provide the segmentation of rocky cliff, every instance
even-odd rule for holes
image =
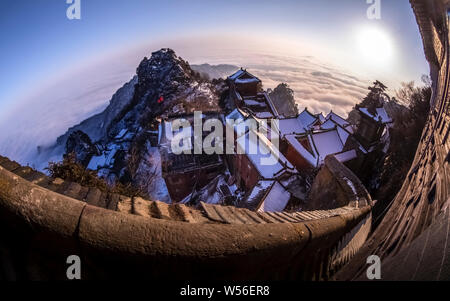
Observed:
[[[133,78],[120,89],[113,96],[108,107],[102,112],[69,129],[64,135],[58,138],[56,148],[64,148],[64,153],[75,152],[78,160],[91,170],[98,170],[100,176],[106,178],[111,183],[118,181],[130,182],[147,191],[150,197],[168,201],[168,196],[160,175],[160,165],[158,153],[154,148],[156,143],[157,129],[157,118],[163,118],[172,115],[192,112],[197,110],[202,111],[220,111],[219,100],[225,87],[224,80],[216,80],[212,81],[191,68],[188,62],[177,56],[172,49],[162,49],[153,53],[150,58],[144,58],[139,65]],[[158,184],[150,183],[148,179],[150,174]]]

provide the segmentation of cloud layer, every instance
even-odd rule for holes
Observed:
[[[22,103],[18,104],[0,119],[0,153],[18,161],[22,164],[38,165],[37,146],[48,146],[54,143],[57,137],[65,133],[68,128],[101,111],[106,107],[114,92],[133,77],[137,64],[143,56],[133,53],[133,57],[111,62],[106,62],[101,66],[92,67],[53,84]],[[282,82],[288,83],[295,93],[295,99],[301,108],[306,107],[316,113],[322,112],[326,114],[331,110],[344,116],[367,94],[367,88],[370,82],[358,79],[353,75],[326,64],[322,63],[310,56],[296,57],[269,54],[229,52],[223,55],[198,53],[184,56],[182,51],[177,53],[194,63],[208,63],[212,64],[227,63],[244,67],[262,80],[265,88],[273,88]],[[51,160],[58,160],[57,156]]]
[[[288,83],[290,87],[294,90],[296,100],[301,108],[306,107],[316,113],[322,112],[326,114],[331,110],[345,117],[355,104],[361,101],[367,94],[367,88],[371,82],[367,80],[361,80],[354,76],[336,68],[320,63],[311,57],[293,58],[286,58],[282,59],[278,57],[264,56],[259,56],[261,63],[257,63],[253,64],[248,62],[244,66],[252,73],[260,78],[263,82],[265,88],[273,88],[277,85],[282,82]]]

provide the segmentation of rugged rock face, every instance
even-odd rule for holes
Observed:
[[[93,141],[98,141],[106,135],[106,130],[110,125],[114,118],[129,104],[133,97],[138,78],[135,75],[135,77],[118,90],[112,97],[108,106],[104,111],[85,120],[78,125],[71,128],[63,135],[57,139],[57,145],[65,145],[66,142],[70,134],[78,130],[80,130],[88,134]]]
[[[277,109],[280,114],[286,117],[296,116],[299,112],[295,102],[294,95],[294,90],[290,89],[288,85],[284,83],[277,86],[273,91],[271,90],[269,91],[269,95]]]
[[[88,164],[92,157],[98,153],[97,149],[92,142],[88,135],[81,131],[77,130],[69,135],[66,144],[66,154],[72,153],[76,153],[76,158],[81,164],[86,165]]]
[[[134,96],[130,104],[116,116],[115,121],[111,126],[109,130],[109,134],[115,134],[125,127],[131,129],[136,130],[140,127],[147,128],[154,118],[161,115],[166,115],[192,112],[196,110],[207,111],[213,111],[219,109],[218,103],[221,86],[217,86],[200,77],[197,72],[194,72],[186,61],[176,56],[175,52],[170,49],[164,49],[153,53],[150,59],[146,58],[141,62],[137,69],[137,73],[138,81],[135,90]]]
[[[148,192],[150,198],[169,200],[164,185],[155,185],[154,181],[163,184],[160,178],[160,159],[154,149],[157,138],[157,125],[156,118],[163,118],[174,114],[190,113],[194,111],[220,111],[219,102],[220,96],[225,88],[224,80],[215,80],[211,82],[192,69],[188,63],[176,55],[172,49],[162,49],[153,53],[150,58],[144,58],[138,66],[135,77],[116,92],[109,105],[103,112],[92,117],[72,128],[64,135],[58,138],[58,145],[67,145],[66,152],[74,151],[81,162],[90,169],[98,170],[100,175],[113,182],[117,180],[131,182],[139,188]],[[98,153],[93,152],[94,148],[99,150]]]

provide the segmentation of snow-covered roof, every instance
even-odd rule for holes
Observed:
[[[263,178],[268,179],[272,179],[278,176],[286,168],[293,172],[297,172],[293,166],[275,146],[262,134],[252,129],[251,134],[257,139],[250,139],[250,132],[242,136],[237,139],[237,144],[240,149],[238,153],[245,153]]]
[[[345,145],[348,138],[349,138],[350,134],[347,130],[339,126],[336,129],[343,145]]]
[[[256,208],[259,204],[261,200],[266,194],[268,189],[270,189],[274,182],[274,180],[261,180],[254,186],[251,192],[248,196],[245,201],[245,206],[250,209],[256,209]]]
[[[334,129],[337,125],[338,124],[331,119],[327,119],[321,126],[321,129],[327,130],[332,129]]]
[[[274,118],[274,115],[272,113],[268,112],[258,112],[254,113],[257,118],[266,119]]]
[[[226,120],[235,120],[233,121],[242,120],[242,121],[244,120],[244,116],[242,112],[238,109],[236,107],[231,113],[226,116]]]
[[[345,130],[340,127],[337,127],[332,130],[311,133],[299,138],[307,139],[312,151],[313,152],[308,151],[300,142],[298,136],[294,135],[287,135],[286,139],[293,148],[308,162],[313,166],[317,167],[317,166],[322,164],[326,156],[333,154],[337,154],[342,152],[346,141],[350,135]]]
[[[286,207],[292,195],[287,191],[285,189],[278,181],[275,181],[271,187],[269,192],[268,192],[257,210],[257,211],[262,212],[279,212],[283,211]]]
[[[227,114],[225,121],[227,126],[232,126],[237,138],[241,137],[245,134],[250,130],[258,130],[259,120],[252,116],[248,117],[248,114],[238,109],[236,109],[228,115]],[[226,139],[233,139],[234,142],[234,137],[228,136],[227,134]],[[265,132],[268,132],[267,128]]]
[[[290,135],[295,134],[304,134],[306,130],[305,131],[305,127],[298,118],[288,118],[284,119],[280,119],[279,122],[279,128],[280,136]]]
[[[276,107],[273,103],[269,95],[265,92],[264,91],[263,95],[272,112],[275,117],[279,117],[279,115],[278,111]]]
[[[354,129],[352,125],[350,124],[346,126],[345,125],[345,129],[351,134],[354,134]]]
[[[346,120],[332,111],[327,115],[326,119],[329,120],[329,119],[333,120],[336,123],[343,127],[345,127],[349,125],[350,123]]]
[[[351,150],[346,152],[340,153],[335,155],[336,159],[342,163],[352,160],[356,158],[357,158],[357,154],[356,150]]]
[[[320,128],[324,130],[327,130],[336,129],[340,138],[341,138],[342,143],[345,145],[346,142],[351,133],[352,132],[348,131],[353,129],[347,124],[344,128],[343,124],[344,124],[341,119],[340,124],[337,120],[339,119],[332,116],[329,116],[329,117],[326,122],[322,124]]]
[[[244,99],[244,104],[247,106],[255,106],[266,107],[266,103],[257,101],[258,100],[252,99]]]
[[[229,79],[234,81],[235,80],[240,77],[240,76],[244,74],[245,71],[243,69],[239,69],[241,70],[236,71],[233,75],[229,76]]]
[[[337,130],[332,130],[330,131],[316,133],[312,134],[312,137],[314,144],[319,156],[319,164],[321,164],[327,155],[334,154],[342,152],[344,145],[339,135]]]
[[[279,118],[279,114],[275,106],[270,98],[267,93],[258,93],[258,96],[245,97],[239,101],[243,101],[243,107],[257,118],[266,119],[275,118]]]
[[[301,113],[299,114],[298,119],[305,127],[310,127],[315,124],[318,120],[318,117],[312,114],[305,108],[305,110]]]
[[[88,169],[93,170],[97,170],[98,168],[106,165],[106,155],[103,155],[99,156],[93,156],[90,161],[87,167]]]
[[[359,108],[359,111],[370,117],[376,121],[379,121],[383,123],[384,124],[393,122],[392,121],[392,120],[387,113],[383,107],[379,108],[376,108],[376,115],[372,115],[371,112],[370,114],[367,108]]]
[[[327,120],[326,119],[322,113],[318,114],[317,116],[321,123],[323,123]]]
[[[255,77],[256,78],[252,78],[240,79],[239,78],[235,80],[235,83],[239,84],[256,83],[260,81],[259,79]]]
[[[260,80],[255,76],[251,74],[242,68],[236,72],[232,75],[228,77],[228,79],[235,82],[235,83],[239,83],[243,84],[248,83],[260,82]]]
[[[116,135],[115,139],[122,139],[124,137],[128,130],[125,128],[126,129],[123,129]]]

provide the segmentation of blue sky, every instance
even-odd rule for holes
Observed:
[[[253,37],[264,36],[269,39],[282,36],[284,40],[314,45],[322,50],[319,54],[351,70],[361,68],[361,63],[351,61],[357,54],[351,38],[354,31],[367,25],[381,28],[389,37],[396,51],[391,68],[382,70],[396,78],[408,80],[420,78],[421,74],[428,72],[416,23],[408,0],[382,0],[382,19],[378,21],[368,20],[366,16],[367,5],[365,0],[315,1],[284,0],[280,1],[254,0],[201,1],[197,0],[185,1],[170,0],[166,1],[132,0],[123,1],[91,0],[81,0],[82,20],[67,20],[66,15],[67,4],[65,0],[1,0],[0,5],[0,27],[2,43],[0,57],[0,110],[4,110],[24,97],[32,97],[33,93],[42,86],[74,70],[93,63],[102,58],[154,41],[174,41],[179,40],[189,41],[190,37],[244,36]],[[200,48],[205,45],[194,45]]]

